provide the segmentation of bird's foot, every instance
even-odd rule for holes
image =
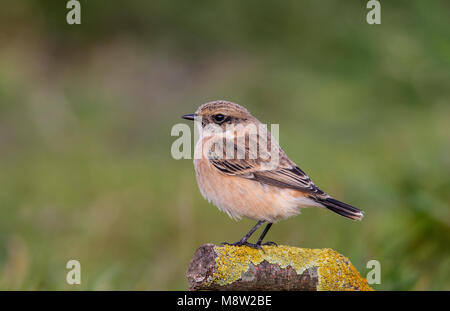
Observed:
[[[259,243],[256,244],[263,246],[278,246],[278,244],[274,242],[270,241],[269,242],[261,243],[257,244]]]
[[[264,251],[264,250],[260,244],[255,244],[244,241],[239,241],[234,243],[230,243],[224,242],[220,244],[222,245],[239,246],[247,246],[255,249],[259,249]]]

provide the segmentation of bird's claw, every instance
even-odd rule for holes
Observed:
[[[269,242],[261,243],[263,244],[259,243],[259,245],[266,246],[278,246],[278,244],[274,242],[270,241]]]
[[[260,244],[248,243],[250,242],[237,241],[239,242],[232,243],[224,242],[220,244],[222,245],[239,246],[247,246],[255,249],[259,249],[264,251],[264,250]]]

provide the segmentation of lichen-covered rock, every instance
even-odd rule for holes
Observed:
[[[197,250],[189,266],[187,275],[190,290],[307,290],[372,290],[347,258],[331,249],[309,249],[286,246],[264,246],[264,251],[244,246],[216,246],[212,244],[205,244]]]

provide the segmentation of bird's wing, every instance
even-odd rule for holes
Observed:
[[[260,138],[259,139],[257,156],[253,150],[249,147],[254,141],[250,137],[245,145],[235,143],[233,147],[235,152],[234,156],[227,159],[224,155],[226,147],[223,148],[223,152],[210,152],[208,156],[210,161],[214,167],[224,174],[254,180],[266,184],[282,188],[288,188],[295,189],[310,194],[321,196],[326,194],[318,188],[306,174],[293,162],[289,159],[281,148],[275,143],[269,148],[259,148],[260,143],[268,143],[269,147],[272,139],[269,135],[267,140],[262,142]],[[240,154],[245,156],[241,158],[237,157]],[[276,160],[271,162],[272,158]],[[273,147],[273,154],[271,151]]]

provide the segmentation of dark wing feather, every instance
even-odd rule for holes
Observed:
[[[264,165],[270,162],[270,151],[255,159],[249,157],[248,146],[245,146],[244,159],[238,159],[234,157],[233,159],[226,159],[223,155],[219,157],[213,152],[209,154],[209,160],[213,166],[225,174],[249,179],[266,184],[282,188],[286,188],[295,189],[300,191],[317,195],[325,195],[325,193],[318,188],[306,174],[289,159],[281,148],[277,144],[275,152],[278,152],[279,162],[276,168],[266,169]],[[236,153],[234,154],[239,154],[239,148],[244,148],[235,144],[234,148]],[[266,159],[261,161],[261,158]]]
[[[283,169],[268,171],[262,171],[254,174],[255,176],[255,180],[259,181],[263,183],[283,188],[289,188],[298,190],[304,192],[312,193],[320,195],[324,194],[301,169],[296,166],[289,169]]]

